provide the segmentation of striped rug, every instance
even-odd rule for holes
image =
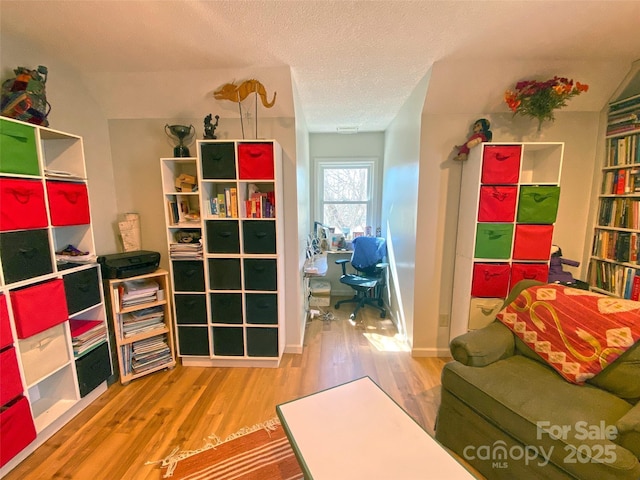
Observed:
[[[175,451],[162,461],[162,466],[166,471],[163,477],[175,480],[295,480],[304,478],[289,442],[276,417],[266,422],[243,429],[222,441],[213,436],[213,441],[201,449],[195,451],[179,452]]]

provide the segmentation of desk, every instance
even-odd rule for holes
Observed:
[[[476,478],[430,436],[380,388],[368,376],[360,379],[277,406],[276,411],[307,480],[350,480],[359,479],[378,480],[401,479],[471,479]]]

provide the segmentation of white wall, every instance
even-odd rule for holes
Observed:
[[[46,55],[39,47],[11,37],[4,32],[0,32],[0,42],[2,46],[2,54],[0,59],[1,75],[3,80],[14,76],[13,71],[16,67],[36,68],[39,64],[46,66],[49,71],[46,87],[47,98],[52,107],[49,117],[50,128],[81,136],[83,140],[89,188],[91,212],[97,253],[102,254],[114,251],[116,247],[116,237],[111,227],[116,215],[114,179],[106,118],[102,110],[91,95],[82,78],[63,60]]]
[[[430,71],[421,81],[386,131],[385,142],[384,180],[382,202],[382,231],[387,240],[389,260],[389,276],[388,303],[401,335],[405,336],[412,347],[413,341],[413,334],[415,318],[421,315],[414,310],[416,276],[424,273],[415,271],[415,258],[423,247],[422,237],[417,234],[418,198],[419,194],[421,110],[430,78]],[[430,188],[428,180],[422,188]]]

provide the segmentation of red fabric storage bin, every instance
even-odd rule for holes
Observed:
[[[68,312],[63,279],[56,279],[20,289],[14,290],[10,292],[17,335],[21,340],[68,320]]]
[[[550,251],[552,243],[553,225],[542,225],[516,224],[516,229],[514,239],[514,245],[512,258],[518,260],[548,260],[550,256]]]
[[[475,263],[473,267],[473,275],[471,293],[472,297],[486,297],[503,298],[507,296],[510,276],[510,265],[503,263]]]
[[[484,145],[481,183],[486,184],[518,184],[520,168],[521,146],[517,145],[489,145]]]
[[[517,195],[518,191],[516,186],[481,186],[479,203],[478,218],[478,222],[513,222],[515,218]]]
[[[4,405],[23,393],[22,382],[18,365],[15,348],[12,347],[0,353],[0,370],[2,373],[0,376],[0,405]]]
[[[548,272],[549,268],[547,263],[512,263],[511,274],[510,289],[518,282],[524,279],[540,281],[541,282],[546,283],[548,279]]]
[[[0,446],[0,467],[3,466],[33,441],[36,437],[36,433],[27,398],[23,396],[13,402],[0,412]]]
[[[46,181],[51,219],[51,223],[55,226],[82,225],[90,223],[90,214],[87,188],[84,183]]]
[[[44,189],[42,183],[37,180],[16,179],[8,178],[0,178],[0,203],[3,207],[0,211],[0,231],[20,230],[47,227],[48,223],[45,204]]]
[[[0,298],[0,349],[4,348],[9,345],[13,344],[13,338],[11,329],[5,295],[1,293]]]
[[[261,179],[274,180],[274,168],[273,143],[238,143],[238,166],[240,179]]]

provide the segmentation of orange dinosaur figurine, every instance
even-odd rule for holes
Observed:
[[[218,100],[228,100],[239,103],[247,98],[252,93],[256,93],[261,97],[262,103],[266,108],[271,108],[275,103],[277,92],[274,92],[272,101],[268,103],[266,89],[258,80],[251,79],[243,82],[239,85],[232,83],[227,83],[214,92],[214,98]]]

